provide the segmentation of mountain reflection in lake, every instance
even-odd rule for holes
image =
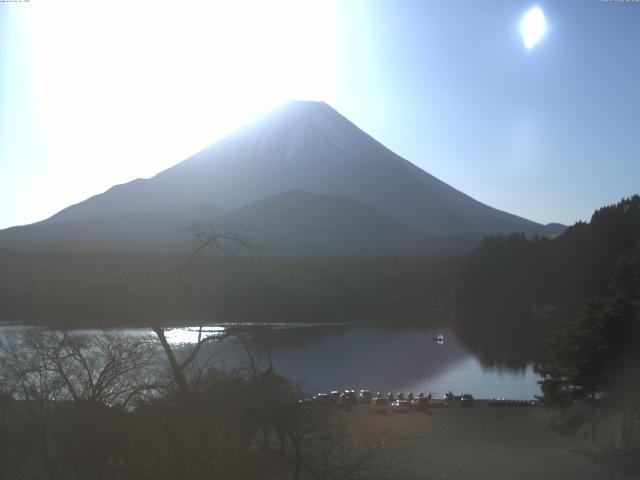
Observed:
[[[529,399],[540,393],[537,383],[538,378],[530,365],[521,369],[493,368],[484,367],[477,358],[458,341],[451,327],[404,327],[357,324],[341,325],[297,325],[248,326],[243,338],[244,345],[231,337],[213,344],[204,351],[205,356],[214,354],[219,365],[231,366],[247,359],[246,348],[250,350],[256,359],[266,364],[270,356],[276,371],[303,385],[304,390],[311,393],[350,388],[367,388],[374,391],[441,392],[471,393],[478,398],[504,397],[516,399]],[[196,327],[167,330],[167,337],[175,343],[196,341],[199,333]],[[205,327],[203,334],[222,332],[221,326]],[[440,334],[444,336],[444,342],[440,344],[432,339]]]

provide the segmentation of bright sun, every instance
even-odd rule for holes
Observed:
[[[545,33],[547,27],[546,20],[542,11],[539,7],[533,7],[523,17],[520,23],[520,28],[524,44],[527,49],[531,49],[538,43]]]

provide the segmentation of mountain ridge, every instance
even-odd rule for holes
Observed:
[[[396,221],[406,227],[437,237],[470,236],[478,237],[500,233],[553,234],[563,229],[555,225],[545,226],[486,205],[450,186],[391,151],[325,103],[298,101],[288,102],[242,126],[224,138],[183,161],[147,179],[137,179],[111,188],[82,202],[68,207],[42,222],[19,228],[28,230],[43,224],[64,224],[70,221],[90,221],[124,214],[174,216],[200,205],[214,205],[217,213],[222,215],[267,198],[290,191],[301,190],[321,195],[347,197]],[[0,232],[0,245],[6,233]]]

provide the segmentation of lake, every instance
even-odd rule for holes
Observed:
[[[222,367],[232,368],[248,360],[247,348],[257,360],[265,366],[270,358],[275,370],[302,385],[305,392],[311,394],[335,389],[366,388],[376,392],[397,392],[470,393],[479,398],[504,397],[514,399],[530,399],[539,394],[538,378],[531,365],[516,369],[498,366],[486,366],[457,339],[454,329],[449,326],[406,326],[355,323],[351,324],[246,324],[245,341],[241,343],[232,337],[212,344],[202,351],[204,356],[213,356],[213,364]],[[197,328],[186,327],[167,329],[167,339],[176,346],[185,348],[197,338]],[[122,329],[126,334],[139,335],[152,333],[149,329]],[[229,327],[221,324],[204,327],[207,332],[220,332]],[[0,334],[19,328],[28,327],[2,326]],[[439,334],[445,338],[441,343],[433,340]]]

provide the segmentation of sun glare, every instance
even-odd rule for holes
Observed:
[[[182,159],[220,137],[247,119],[289,98],[324,99],[329,95],[332,14],[329,2],[289,0],[261,1],[236,0],[223,2],[188,1],[174,2],[90,2],[62,0],[54,2],[37,2],[28,8],[26,22],[36,80],[38,108],[47,132],[50,175],[55,178],[62,170],[83,178],[82,186],[87,195],[137,176],[148,176]]]
[[[546,31],[546,20],[542,11],[539,7],[532,8],[525,14],[520,23],[520,28],[524,44],[527,49],[532,49],[540,40],[544,35]]]

